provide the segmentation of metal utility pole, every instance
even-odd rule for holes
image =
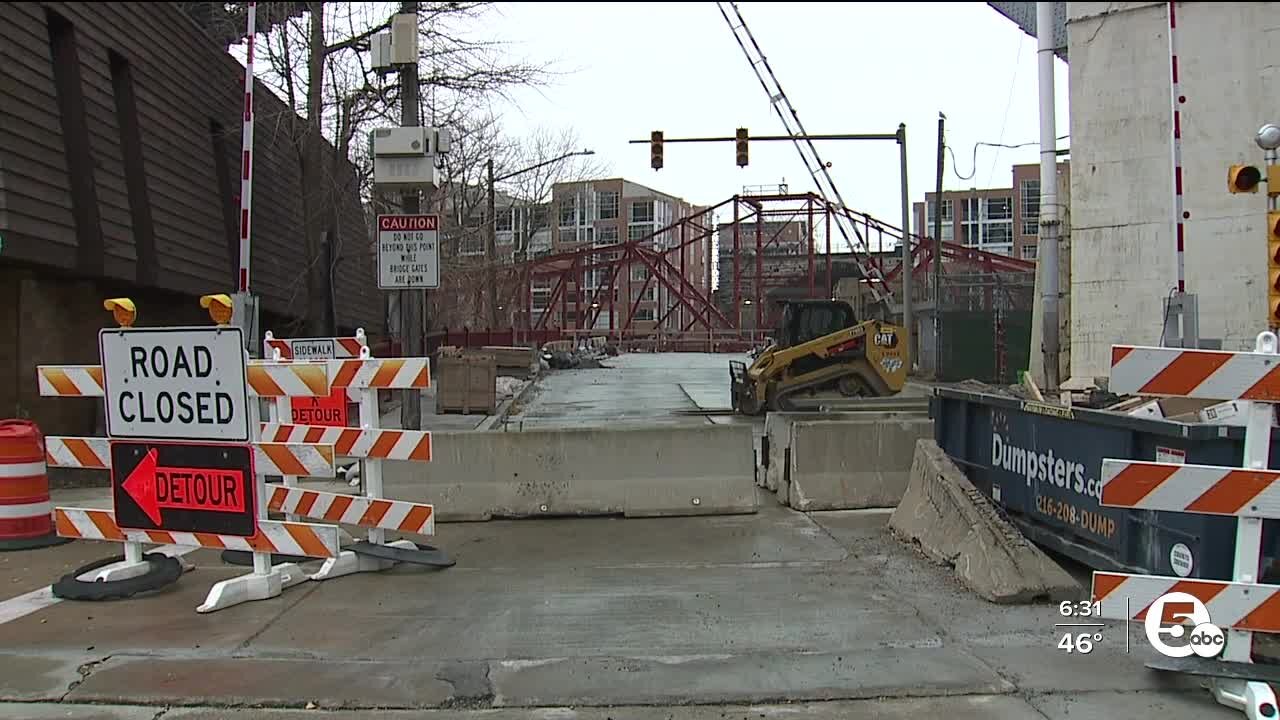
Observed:
[[[1054,73],[1053,2],[1037,2],[1037,15],[1040,129],[1040,260],[1044,279],[1042,296],[1043,316],[1042,323],[1044,366],[1047,390],[1057,390],[1059,386],[1059,319],[1058,220],[1057,193]]]
[[[400,310],[402,349],[402,357],[421,357],[425,350],[423,340],[423,308],[425,296],[423,291],[408,289],[400,291]],[[401,99],[401,127],[419,127],[418,67],[415,62],[400,67]],[[421,429],[421,392],[411,390],[404,393],[401,411],[401,429]],[[421,210],[419,190],[415,189],[402,191],[402,211],[406,214],[418,214]],[[418,2],[401,2],[401,13],[417,15],[418,11]]]
[[[906,135],[905,122],[898,126],[897,138],[900,148],[902,221],[902,295],[904,342],[908,357],[908,373],[918,357],[913,342],[914,332],[912,312],[911,279],[910,206]]]
[[[944,131],[945,115],[940,112],[938,122],[937,161],[935,203],[935,215],[933,231],[934,241],[934,257],[932,293],[933,297],[934,359],[934,378],[940,380],[942,376],[942,327],[941,316],[942,306],[941,287],[943,238],[942,233],[943,181],[945,162],[945,135]]]
[[[488,326],[490,330],[494,329],[498,326],[497,305],[497,274],[494,265],[496,258],[496,210],[494,168],[492,158],[488,158],[486,165],[488,192],[487,204],[486,263],[488,269],[486,273],[486,280],[488,287]]]

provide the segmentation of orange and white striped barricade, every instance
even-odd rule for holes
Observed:
[[[369,353],[367,336],[363,328],[358,328],[354,336],[322,338],[276,338],[270,330],[265,333],[263,344],[263,357],[274,362],[284,362],[358,358]],[[312,398],[303,401],[322,411],[319,418],[313,412],[305,424],[332,426],[348,426],[347,403],[359,403],[360,397],[356,392],[343,388],[334,388],[326,399]],[[278,397],[268,408],[269,423],[302,423],[298,399],[290,397]],[[297,476],[283,475],[282,481],[285,487],[296,487]],[[297,520],[297,516],[291,513],[286,515],[287,520]]]
[[[1242,402],[1247,419],[1242,468],[1109,459],[1103,459],[1101,505],[1112,507],[1234,516],[1238,519],[1232,582],[1106,572],[1093,573],[1092,597],[1103,617],[1144,623],[1149,637],[1158,632],[1177,638],[1190,630],[1189,645],[1156,647],[1174,661],[1149,664],[1152,668],[1191,672],[1212,677],[1215,700],[1254,717],[1275,718],[1278,706],[1275,693],[1262,679],[1271,675],[1252,670],[1252,632],[1280,633],[1280,586],[1259,584],[1263,519],[1280,517],[1280,470],[1268,469],[1274,406],[1280,399],[1280,357],[1277,353],[1277,336],[1270,331],[1259,334],[1253,352],[1239,352],[1115,345],[1112,349],[1110,391],[1116,393]],[[1162,627],[1173,624],[1173,633]],[[1222,662],[1211,660],[1220,653]]]
[[[360,394],[360,428],[342,428],[299,425],[267,424],[262,427],[262,438],[279,442],[332,442],[339,457],[354,457],[363,460],[364,497],[327,493],[301,492],[288,488],[274,490],[271,505],[274,509],[368,528],[368,543],[407,550],[419,550],[415,542],[408,540],[386,541],[386,530],[429,536],[434,534],[434,509],[432,505],[385,500],[382,479],[382,461],[387,459],[426,462],[431,459],[431,436],[429,432],[381,429],[377,391],[391,389],[420,390],[430,387],[429,359],[425,358],[369,358],[367,348],[360,359],[340,359],[328,361],[330,383],[335,388],[345,388]],[[340,555],[327,561],[311,579],[324,580],[359,572],[381,571],[393,567],[396,562],[344,550]]]
[[[286,395],[323,396],[330,391],[324,363],[262,368],[251,367],[239,329],[229,325],[234,304],[227,295],[213,295],[200,298],[217,327],[132,328],[137,310],[127,297],[104,301],[121,327],[100,332],[101,365],[38,366],[37,383],[42,396],[106,397],[108,438],[57,438],[47,446],[46,463],[54,466],[110,468],[115,444],[139,465],[122,484],[113,479],[113,488],[134,498],[127,511],[151,522],[130,519],[122,528],[119,505],[112,511],[75,508],[55,508],[55,528],[61,536],[124,542],[125,560],[97,569],[92,580],[110,582],[146,574],[151,566],[143,558],[143,543],[185,544],[194,547],[241,548],[254,552],[254,573],[215,584],[199,611],[204,612],[252,600],[278,596],[284,588],[307,580],[297,565],[271,566],[271,552],[284,548],[301,556],[327,558],[339,552],[339,529],[329,525],[270,521],[267,515],[264,483],[257,469],[332,474],[333,448],[307,448],[251,443],[261,424],[257,405],[248,398]],[[203,469],[213,464],[159,465],[163,452],[192,457],[193,452],[239,464],[221,478],[229,482],[214,499],[215,483]],[[165,507],[236,515],[235,532],[199,528],[200,523],[163,521]],[[196,393],[216,388],[220,406],[234,422],[200,418],[205,430],[192,433],[196,414],[210,411]],[[157,414],[148,420],[142,413],[142,396],[154,388]],[[160,497],[176,488],[193,496]],[[127,415],[123,410],[126,396],[136,403]],[[169,393],[168,411],[160,396]]]

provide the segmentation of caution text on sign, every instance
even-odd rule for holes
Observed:
[[[111,329],[100,331],[100,343],[108,435],[114,438],[202,440],[245,442],[250,439],[247,396],[246,363],[240,328],[178,328]]]
[[[379,276],[378,285],[380,289],[434,289],[440,286],[438,234],[439,217],[435,215],[378,215],[378,246]]]

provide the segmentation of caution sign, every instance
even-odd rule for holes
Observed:
[[[440,270],[438,237],[439,215],[378,215],[378,237],[377,252],[379,265],[378,284],[379,289],[435,289],[440,287]]]
[[[239,328],[217,327],[174,328],[104,329],[99,335],[108,435],[114,438],[204,440],[243,442],[250,440],[245,356],[242,333]]]
[[[334,388],[328,397],[291,398],[291,407],[292,423],[296,425],[305,425],[339,427],[346,427],[348,423],[348,397],[346,388]]]
[[[116,521],[120,528],[231,535],[249,537],[257,533],[253,454],[251,445],[201,444],[113,441],[111,445],[113,499]]]

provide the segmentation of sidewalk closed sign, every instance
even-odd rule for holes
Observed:
[[[242,330],[232,327],[176,327],[170,328],[104,329],[99,334],[108,434],[111,438],[197,440],[248,442],[250,438],[247,393],[246,366]]]

